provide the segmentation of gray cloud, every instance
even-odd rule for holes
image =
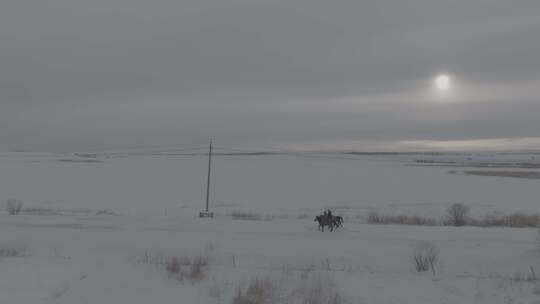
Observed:
[[[522,83],[540,84],[540,39],[540,3],[536,1],[482,1],[384,0],[380,1],[256,0],[143,1],[139,0],[48,0],[2,1],[0,10],[0,148],[60,150],[201,142],[212,136],[223,142],[240,145],[377,140],[391,141],[537,137],[536,118],[540,112],[537,90],[519,91]],[[453,103],[428,102],[414,94],[429,90],[429,77],[442,70],[450,72],[463,82],[462,90],[466,100]],[[492,93],[506,83],[508,94]],[[477,82],[488,92],[475,95]]]

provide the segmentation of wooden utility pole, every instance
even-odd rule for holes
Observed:
[[[204,212],[200,212],[199,216],[202,217],[213,217],[213,213],[209,211],[210,190],[211,172],[212,149],[212,140],[210,140],[208,156],[208,167],[207,178],[206,199],[206,205],[205,210]]]

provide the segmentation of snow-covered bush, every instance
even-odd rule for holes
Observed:
[[[8,199],[6,203],[6,210],[10,215],[14,215],[19,214],[21,210],[23,205],[22,201],[15,199]]]
[[[470,210],[468,206],[464,204],[458,203],[456,203],[452,205],[446,210],[446,224],[454,226],[462,226],[466,224],[467,216]]]
[[[414,267],[417,272],[422,272],[432,270],[433,274],[435,274],[435,266],[438,260],[439,252],[438,247],[434,244],[430,242],[418,242],[413,250],[412,260]]]

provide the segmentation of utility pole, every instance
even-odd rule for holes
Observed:
[[[204,212],[200,212],[199,217],[204,218],[208,217],[212,217],[213,219],[213,213],[209,211],[210,188],[211,172],[212,149],[212,140],[210,140],[208,156],[208,167],[207,178],[206,199],[206,205],[205,210]]]
[[[206,212],[210,211],[209,210],[209,206],[210,188],[211,172],[211,168],[212,148],[212,140],[210,140],[208,158],[208,164],[207,183],[206,202]]]

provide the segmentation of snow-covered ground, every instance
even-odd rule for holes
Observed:
[[[197,219],[196,215],[204,205],[206,158],[202,156],[172,155],[95,155],[78,156],[35,153],[2,153],[0,157],[0,202],[12,197],[22,200],[25,208],[35,209],[16,216],[0,213],[0,249],[14,249],[21,253],[19,257],[0,257],[0,303],[229,303],[239,287],[244,287],[251,278],[269,276],[287,281],[290,287],[316,276],[329,277],[345,303],[540,303],[540,282],[528,282],[533,268],[540,278],[540,254],[536,249],[536,229],[384,226],[367,225],[360,219],[372,210],[435,216],[441,215],[448,205],[457,202],[469,205],[472,213],[481,215],[491,212],[540,212],[538,197],[538,180],[453,174],[448,172],[457,169],[440,166],[412,166],[418,156],[358,155],[312,155],[216,156],[213,169],[212,208],[218,216],[213,219]],[[206,277],[200,282],[182,282],[170,277],[158,266],[143,262],[145,256],[207,256]],[[411,262],[413,247],[424,240],[435,244],[440,252],[435,273],[416,273]],[[347,219],[344,227],[334,232],[319,232],[312,217],[328,206]],[[234,211],[261,215],[261,220],[237,220],[230,216]]]

